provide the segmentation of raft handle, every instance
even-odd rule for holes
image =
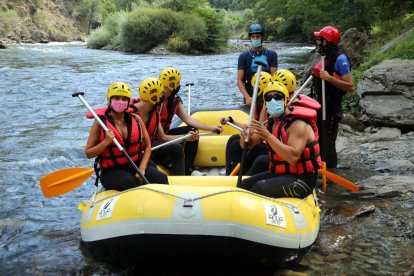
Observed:
[[[183,207],[193,207],[194,205],[194,200],[190,198],[186,198],[188,199],[184,199],[184,203]]]

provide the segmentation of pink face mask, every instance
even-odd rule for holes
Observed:
[[[112,99],[111,102],[111,107],[115,112],[119,112],[120,113],[124,111],[127,107],[128,105],[128,101],[127,101]]]

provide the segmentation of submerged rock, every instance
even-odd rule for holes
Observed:
[[[357,196],[366,197],[371,197],[390,198],[414,192],[414,177],[410,176],[393,176],[381,175],[377,175],[360,181],[358,185],[360,188],[360,192],[354,194]]]

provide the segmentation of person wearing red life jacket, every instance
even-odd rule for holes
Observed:
[[[95,163],[100,165],[100,175],[98,175],[102,184],[105,189],[124,190],[140,186],[142,184],[142,180],[131,165],[128,160],[117,147],[113,141],[114,136],[142,173],[143,173],[150,183],[168,184],[168,180],[167,176],[158,170],[155,164],[149,160],[151,153],[151,143],[145,125],[140,117],[135,114],[131,114],[128,108],[129,102],[132,97],[132,93],[127,83],[120,82],[115,82],[110,85],[107,93],[107,99],[108,107],[104,109],[97,109],[97,114],[107,127],[108,131],[106,133],[96,120],[92,125],[85,149],[85,153],[88,158],[96,158]]]
[[[241,145],[239,133],[231,136],[227,142],[226,147],[226,175],[230,175],[231,173],[240,161],[242,157],[243,149]],[[268,73],[262,71],[259,79],[258,94],[256,102],[256,106],[254,110],[254,118],[262,122],[266,120],[268,116],[264,104],[262,94],[267,84],[271,82],[272,76]],[[248,170],[249,172],[253,163],[258,157],[263,155],[267,156],[267,149],[264,143],[259,143],[251,147],[249,147],[247,152],[242,174],[245,175]],[[228,121],[234,124],[239,127],[243,128],[247,125],[236,121],[230,117],[220,119],[222,124],[224,124]],[[253,86],[254,86],[257,78],[257,73],[255,73],[251,80]]]
[[[289,101],[293,95],[297,86],[297,82],[296,77],[290,70],[284,69],[278,69],[272,77],[272,81],[276,81],[284,84],[287,89],[289,93]],[[250,168],[246,174],[249,175],[254,175],[267,170],[269,162],[269,157],[267,153],[256,158]],[[300,93],[290,105],[291,106],[300,106],[310,108],[315,110],[319,110],[321,106],[316,100],[308,96]]]
[[[147,78],[141,82],[138,90],[139,94],[139,98],[135,100],[132,106],[135,112],[141,116],[146,125],[152,146],[155,146],[169,141],[178,138],[180,135],[166,135],[161,124],[160,116],[158,110],[158,104],[162,101],[164,88],[159,79],[153,78]],[[179,143],[172,143],[159,148],[151,153],[151,159],[157,164],[163,165],[171,169],[171,175],[185,175],[185,160],[183,148]],[[193,136],[186,139],[189,141],[197,140],[199,137],[198,132],[193,131],[189,131]]]
[[[268,148],[269,159],[270,159],[268,171],[257,174],[245,179],[241,183],[241,188],[269,197],[292,197],[303,198],[311,194],[316,184],[318,170],[322,164],[320,156],[320,152],[318,138],[318,130],[316,126],[316,111],[309,108],[298,106],[287,108],[289,94],[287,89],[283,84],[273,81],[266,86],[263,95],[267,111],[271,115],[265,125],[256,120],[252,120],[251,126],[251,138],[248,143],[256,143],[265,141]],[[243,140],[247,132],[243,132],[242,136]]]
[[[186,134],[190,131],[194,131],[198,132],[198,129],[215,132],[219,134],[223,131],[222,126],[210,126],[205,124],[190,116],[184,107],[181,99],[178,94],[180,87],[181,75],[178,69],[171,67],[163,69],[160,73],[159,78],[164,87],[164,100],[160,107],[160,114],[161,124],[165,133],[171,135]],[[184,145],[185,159],[185,174],[190,176],[194,169],[193,164],[197,153],[198,145],[198,139],[193,141],[186,141]],[[187,126],[174,128],[170,128],[172,120],[176,114]]]
[[[246,106],[250,107],[252,100],[253,89],[254,85],[251,81],[253,75],[257,72],[258,66],[255,61],[260,61],[266,65],[262,67],[263,72],[267,72],[273,75],[278,66],[278,60],[277,53],[274,51],[264,47],[263,42],[266,36],[265,31],[262,25],[258,23],[254,23],[249,26],[248,34],[251,42],[251,48],[241,53],[238,58],[237,73],[237,85],[243,96],[243,102]]]
[[[340,51],[338,45],[340,41],[341,37],[340,31],[336,27],[330,26],[326,26],[319,31],[314,33],[317,50],[322,56],[325,56],[325,70],[322,70],[322,63],[320,60],[313,68],[312,73],[314,77],[313,82],[313,91],[315,92],[317,101],[322,104],[322,80],[325,80],[325,98],[326,106],[319,110],[318,115],[318,127],[321,132],[325,126],[325,134],[320,136],[323,148],[325,160],[327,168],[337,168],[337,157],[335,143],[338,132],[339,124],[343,117],[342,104],[342,97],[348,92],[353,92],[354,85],[351,73],[351,63],[348,57]],[[324,108],[326,112],[326,120],[324,126],[322,126],[323,121],[322,114]]]

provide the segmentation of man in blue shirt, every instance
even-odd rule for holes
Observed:
[[[250,106],[252,100],[253,88],[251,84],[251,78],[257,71],[258,65],[254,63],[256,60],[263,62],[267,66],[263,66],[262,70],[271,74],[272,75],[276,72],[278,64],[277,59],[277,54],[275,51],[264,48],[262,44],[265,37],[265,32],[263,27],[260,24],[256,23],[249,26],[249,35],[252,47],[248,50],[240,54],[238,60],[237,83],[239,90],[243,94],[244,100],[245,105]]]
[[[332,26],[326,26],[318,32],[314,32],[318,52],[325,57],[325,70],[322,70],[322,63],[321,61],[315,65],[312,72],[314,77],[313,88],[316,93],[317,101],[322,104],[322,80],[325,80],[325,105],[318,112],[318,127],[320,131],[320,138],[323,152],[322,156],[328,168],[336,168],[337,164],[337,158],[335,145],[339,124],[343,117],[342,104],[342,97],[348,92],[353,92],[354,85],[351,73],[351,63],[349,59],[344,53],[340,52],[338,45],[341,39],[341,35],[338,29]],[[324,108],[326,112],[326,120],[324,123],[321,116]]]

